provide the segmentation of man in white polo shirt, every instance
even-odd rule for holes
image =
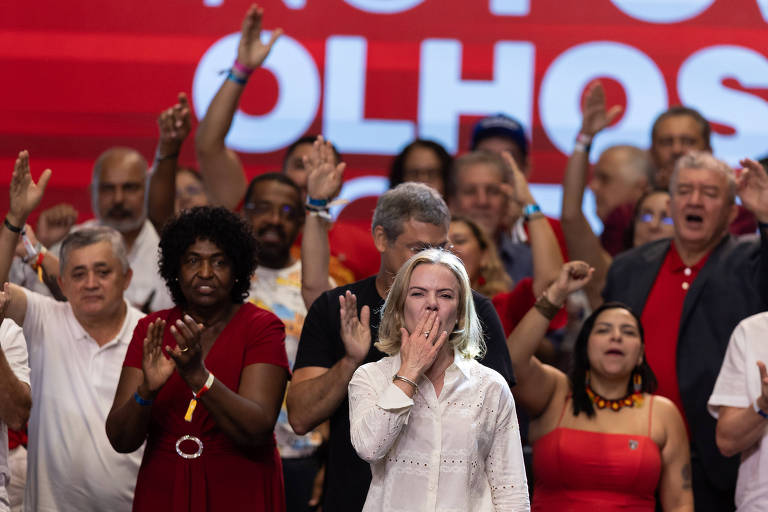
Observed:
[[[724,456],[741,455],[735,494],[735,504],[738,512],[761,512],[768,509],[768,428],[768,372],[765,367],[768,362],[768,313],[763,312],[749,317],[741,321],[732,333],[719,375],[708,403],[709,412],[717,419],[716,441],[719,449]]]
[[[5,315],[23,327],[29,353],[33,399],[29,429],[28,475],[24,506],[25,511],[127,511],[131,509],[135,482],[143,450],[126,455],[115,453],[106,437],[104,423],[113,399],[123,360],[136,323],[143,315],[122,297],[132,277],[121,235],[112,228],[100,226],[72,232],[62,243],[59,284],[68,302],[60,302],[14,285],[6,285],[5,291],[11,296]],[[22,152],[17,159],[10,188],[10,207],[0,232],[0,282],[7,280],[8,270],[18,238],[19,228],[39,203],[51,171],[44,171],[38,186],[31,179],[27,152]]]
[[[27,351],[24,337],[20,328],[9,319],[2,319],[2,313],[8,300],[7,294],[0,292],[0,356],[0,512],[10,512],[10,502],[6,487],[9,483],[10,473],[8,465],[8,426],[17,430],[23,428],[29,416],[30,406],[29,368],[27,362]]]

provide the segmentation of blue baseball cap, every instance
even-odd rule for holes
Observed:
[[[490,137],[500,137],[509,139],[515,143],[520,149],[525,157],[528,153],[528,142],[522,125],[515,119],[502,113],[486,117],[477,122],[473,128],[470,149],[474,151],[479,143],[483,140]]]

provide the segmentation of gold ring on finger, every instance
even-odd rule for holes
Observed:
[[[424,334],[425,338],[428,338],[430,334],[430,331],[425,331]]]
[[[188,351],[190,347],[186,346],[180,349],[182,350],[179,350],[183,353]]]

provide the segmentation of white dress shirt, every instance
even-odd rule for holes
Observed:
[[[708,403],[709,412],[717,419],[720,406],[751,408],[761,394],[761,385],[760,374],[756,362],[761,361],[768,364],[768,344],[765,339],[768,335],[768,313],[762,313],[747,318],[739,323],[732,334],[721,369]],[[762,512],[768,509],[768,429],[757,442],[742,453],[735,494],[735,504],[739,512]],[[768,420],[763,421],[768,428]]]
[[[359,456],[371,464],[372,480],[364,508],[364,512],[437,511],[527,511],[530,507],[518,425],[513,397],[506,382],[498,373],[455,352],[454,361],[445,372],[443,388],[438,398],[430,380],[422,377],[413,400],[391,381],[401,363],[399,354],[359,367],[349,385],[351,440]]]
[[[28,299],[23,328],[29,352],[32,389],[32,406],[28,432],[29,442],[27,484],[23,510],[30,512],[75,511],[82,512],[131,511],[136,480],[144,447],[130,454],[118,454],[110,444],[105,431],[105,421],[113,401],[123,362],[135,325],[144,314],[128,305],[123,325],[115,338],[102,346],[98,345],[75,318],[70,304],[24,290]]]

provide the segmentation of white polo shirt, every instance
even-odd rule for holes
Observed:
[[[30,381],[30,371],[28,366],[27,349],[22,331],[11,319],[4,319],[0,325],[0,346],[11,369],[17,379],[29,385]],[[8,453],[8,436],[6,423],[0,422],[0,494],[5,494],[5,490],[10,478],[10,474],[7,463]],[[3,497],[0,497],[0,511],[4,512],[9,510],[3,502]]]
[[[761,393],[761,384],[759,370],[756,364],[758,360],[768,364],[768,313],[761,313],[742,320],[732,333],[720,372],[708,402],[709,412],[717,419],[720,406],[751,408]],[[761,438],[752,446],[742,452],[735,494],[735,504],[739,512],[761,512],[768,509],[768,420],[764,420],[766,428]]]
[[[116,338],[100,347],[77,321],[68,302],[59,302],[26,289],[27,307],[23,329],[29,353],[33,405],[29,425],[28,468],[24,510],[29,512],[66,511],[106,511],[115,512],[131,510],[136,479],[144,447],[130,454],[119,454],[111,446],[105,433],[105,421],[113,401],[123,362],[134,328],[143,313],[128,305],[124,322]]]

